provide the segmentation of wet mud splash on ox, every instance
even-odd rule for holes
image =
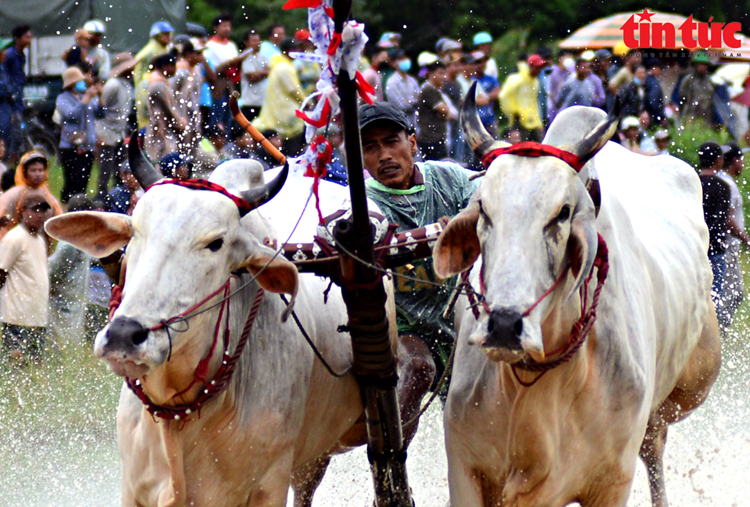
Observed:
[[[20,369],[0,366],[0,488],[3,507],[119,507],[120,468],[115,435],[115,415],[120,384],[93,356],[87,347],[69,346],[47,357],[44,364]],[[671,504],[689,507],[742,507],[748,504],[745,486],[750,478],[747,462],[750,448],[750,353],[750,343],[746,338],[750,328],[750,306],[746,302],[740,310],[734,330],[723,340],[724,362],[720,376],[706,403],[687,420],[671,427],[665,459],[666,482]],[[409,452],[408,463],[416,506],[443,507],[448,503],[447,469],[443,440],[441,407],[436,403],[426,412]],[[372,505],[372,486],[365,454],[363,450],[334,458],[314,500],[314,507],[368,507]],[[629,507],[647,507],[651,506],[645,470],[639,462]]]

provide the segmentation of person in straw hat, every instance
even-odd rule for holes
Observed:
[[[128,118],[134,106],[134,88],[132,82],[133,70],[138,62],[130,53],[126,52],[115,56],[109,78],[103,86],[101,101],[104,117],[95,123],[97,136],[103,145],[100,153],[99,174],[97,184],[97,199],[105,201],[108,195],[110,179],[117,174],[117,169],[126,157],[124,146],[124,140],[128,134]]]
[[[72,195],[85,192],[89,179],[94,160],[94,151],[97,140],[95,128],[95,116],[101,115],[101,107],[100,103],[102,88],[100,83],[89,86],[83,73],[78,67],[69,67],[63,73],[63,92],[58,97],[56,103],[56,110],[59,115],[62,128],[60,142],[60,161],[63,168],[64,184],[61,193],[61,201],[65,204]]]

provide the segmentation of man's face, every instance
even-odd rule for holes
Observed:
[[[255,51],[259,49],[261,41],[259,34],[253,33],[248,36],[245,42],[246,47]]]
[[[732,166],[733,172],[735,175],[735,177],[740,176],[744,168],[744,155],[740,155],[740,157],[736,158],[733,162]]]
[[[26,169],[26,176],[30,183],[35,187],[40,185],[44,182],[45,176],[45,166],[42,162],[37,161],[27,164]]]
[[[635,72],[634,76],[639,79],[641,83],[645,83],[645,82],[647,75],[646,69],[642,67],[638,67]]]
[[[101,43],[102,35],[103,34],[92,32],[91,33],[91,37],[89,40],[91,47],[96,47]]]
[[[165,33],[160,33],[156,38],[159,43],[163,46],[165,46],[169,45],[172,39],[172,34],[169,32]]]
[[[655,142],[657,146],[657,148],[661,151],[668,148],[668,147],[670,143],[670,139],[668,138],[662,138],[660,139],[656,139]]]
[[[442,89],[447,77],[447,72],[445,68],[437,68],[428,74],[428,78],[432,85],[439,90]]]
[[[700,75],[704,75],[707,74],[708,70],[708,65],[704,63],[699,63],[697,64],[696,65],[696,70]]]
[[[32,39],[33,35],[31,31],[29,30],[18,39],[17,39],[16,43],[20,45],[21,49],[23,49],[30,46],[31,44]]]
[[[275,27],[272,32],[271,36],[269,40],[276,45],[279,45],[280,43],[286,36],[285,27]]]
[[[386,51],[381,51],[373,55],[372,62],[372,66],[376,68],[379,68],[380,64],[384,62],[388,63],[388,55]]]
[[[584,61],[577,64],[577,75],[580,80],[586,79],[591,73],[591,62]]]
[[[663,71],[662,67],[657,66],[653,66],[650,70],[651,75],[655,76],[656,78],[660,78],[662,74]]]
[[[377,181],[387,187],[398,189],[409,189],[413,180],[414,168],[413,156],[417,153],[416,135],[410,135],[396,124],[383,122],[368,126],[362,133],[362,140],[364,164],[366,168]]]
[[[42,205],[35,205],[37,206],[27,207],[22,210],[22,221],[23,223],[29,231],[34,233],[41,229],[49,213],[49,207]]]
[[[188,52],[184,55],[189,64],[192,66],[198,65],[202,60],[202,53],[200,52]]]
[[[224,20],[215,27],[215,31],[218,37],[223,38],[228,38],[231,33],[232,27],[232,23],[228,20]]]
[[[174,76],[176,72],[176,65],[174,64],[169,64],[165,66],[164,65],[162,72],[163,73],[165,77],[170,78]]]

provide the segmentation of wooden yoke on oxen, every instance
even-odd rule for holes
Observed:
[[[375,244],[375,265],[387,270],[406,265],[415,261],[431,257],[434,245],[443,230],[442,223],[435,223],[413,230],[394,233],[395,225],[389,224],[389,233]],[[283,245],[283,254],[287,259],[295,264],[300,272],[308,272],[332,278],[337,284],[341,276],[339,251],[321,236],[316,236],[314,243],[289,243]]]

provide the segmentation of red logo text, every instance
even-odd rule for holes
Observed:
[[[680,33],[684,47],[691,49],[699,47],[705,49],[739,48],[741,44],[740,40],[736,38],[735,34],[741,31],[741,24],[737,22],[724,23],[712,22],[712,16],[707,23],[693,21],[693,17],[691,14],[677,29]],[[673,23],[652,22],[650,18],[655,14],[644,9],[643,13],[633,14],[621,27],[625,44],[629,48],[676,48],[676,29]],[[635,22],[635,15],[640,17],[639,23]]]

